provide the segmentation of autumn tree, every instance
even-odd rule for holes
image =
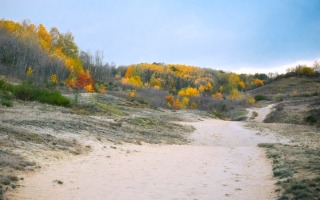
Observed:
[[[196,88],[187,87],[189,88],[184,88],[179,91],[178,94],[180,96],[193,97],[197,97],[201,94],[199,92]]]
[[[48,52],[52,51],[51,50],[52,42],[52,38],[51,36],[45,27],[41,24],[38,26],[37,33],[38,37],[40,41],[41,48]]]
[[[258,87],[265,85],[264,84],[263,80],[261,80],[257,78],[256,78],[254,79],[253,80],[253,86]]]

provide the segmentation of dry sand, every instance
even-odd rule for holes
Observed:
[[[266,117],[272,110],[275,105],[276,104],[271,104],[265,107],[259,108],[254,108],[246,109],[249,111],[247,115],[248,119],[252,121],[259,122],[263,122],[263,121]],[[258,114],[255,118],[251,119],[249,118],[252,116],[253,112],[256,112]]]
[[[122,145],[105,144],[92,141],[89,143],[93,148],[92,153],[75,157],[45,166],[40,172],[26,175],[20,187],[7,195],[8,199],[53,200],[57,199],[62,200],[87,200],[92,199],[99,200],[106,199],[115,200],[184,199],[200,200],[213,199],[236,199],[257,200],[276,199],[275,188],[270,161],[266,158],[263,150],[257,147],[258,142],[278,142],[276,138],[271,135],[263,136],[257,135],[254,130],[245,129],[240,122],[231,122],[209,119],[203,121],[189,123],[197,129],[190,138],[194,141],[189,145],[151,145],[147,144],[139,145],[126,144]],[[62,180],[63,184],[57,182]]]

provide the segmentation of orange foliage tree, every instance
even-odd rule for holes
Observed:
[[[84,71],[83,73],[79,74],[74,84],[74,87],[80,89],[84,89],[88,92],[94,92],[94,81],[92,77],[90,75],[90,71],[88,70]]]
[[[257,87],[262,86],[264,85],[264,81],[257,78],[256,77],[253,81],[253,85]]]
[[[214,92],[216,93],[212,94],[212,98],[220,100],[224,99],[223,98],[223,94],[220,92]]]
[[[167,103],[167,105],[170,109],[173,105],[174,101],[174,96],[171,94],[167,96],[166,95],[165,99]]]

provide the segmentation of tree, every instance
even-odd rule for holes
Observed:
[[[224,99],[223,98],[223,94],[220,92],[215,92],[212,96],[212,98],[220,100]]]
[[[253,86],[258,87],[263,86],[264,85],[264,81],[257,78],[253,79]]]
[[[80,89],[84,89],[88,92],[93,92],[94,90],[94,81],[92,77],[90,76],[90,72],[91,71],[87,70],[85,71],[78,75],[78,76],[74,84],[74,87]]]
[[[179,91],[178,94],[180,96],[192,97],[196,97],[200,96],[200,95],[199,91],[195,88],[187,87],[189,88],[184,88]]]
[[[41,23],[38,27],[38,32],[37,32],[39,40],[40,38],[40,42],[42,49],[43,49],[48,52],[50,52],[51,48],[52,41],[52,37],[51,36],[46,29]]]
[[[229,97],[230,100],[239,100],[241,96],[241,94],[238,90],[234,88],[234,90],[233,88],[230,94]]]
[[[61,50],[64,54],[65,55],[70,58],[78,58],[78,54],[79,52],[78,47],[75,42],[74,39],[74,37],[71,32],[66,32],[68,33],[61,34],[58,40],[57,47],[61,48]]]
[[[143,84],[139,76],[133,76],[129,78],[128,83],[137,87],[143,86],[141,85]]]
[[[180,108],[183,109],[188,108],[189,104],[190,101],[188,97],[183,97],[181,103],[180,104]]]
[[[52,74],[51,78],[50,79],[51,82],[55,84],[58,82],[58,79],[56,74]]]
[[[174,96],[171,94],[167,96],[166,95],[165,99],[167,103],[167,105],[170,109],[173,105],[174,101]]]
[[[232,73],[231,73],[228,79],[229,83],[230,86],[234,89],[238,88],[239,86],[242,89],[244,89],[246,85],[245,84],[240,78],[240,76],[236,74]]]
[[[316,60],[313,65],[314,71],[320,73],[320,61]]]

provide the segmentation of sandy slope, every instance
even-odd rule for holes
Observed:
[[[262,108],[254,108],[246,109],[250,112],[247,115],[248,118],[252,121],[259,122],[263,122],[263,121],[266,117],[272,110],[275,105],[276,104],[271,104],[267,106]],[[259,115],[253,119],[250,119],[251,115],[252,117],[253,112],[255,112]]]
[[[51,200],[56,199],[62,200],[67,199],[113,199],[121,200],[162,199],[196,199],[200,200],[211,199],[276,199],[274,182],[272,175],[271,163],[266,159],[263,150],[255,145],[260,142],[275,141],[272,137],[262,137],[257,135],[252,131],[243,128],[239,122],[228,122],[210,119],[190,124],[196,127],[197,131],[191,136],[194,141],[192,145],[151,145],[145,144],[141,146],[137,145],[106,145],[94,143],[95,150],[90,155],[75,157],[70,160],[48,166],[39,173],[26,176],[20,188],[8,195],[9,199]],[[61,180],[64,184],[58,184],[56,180]]]

